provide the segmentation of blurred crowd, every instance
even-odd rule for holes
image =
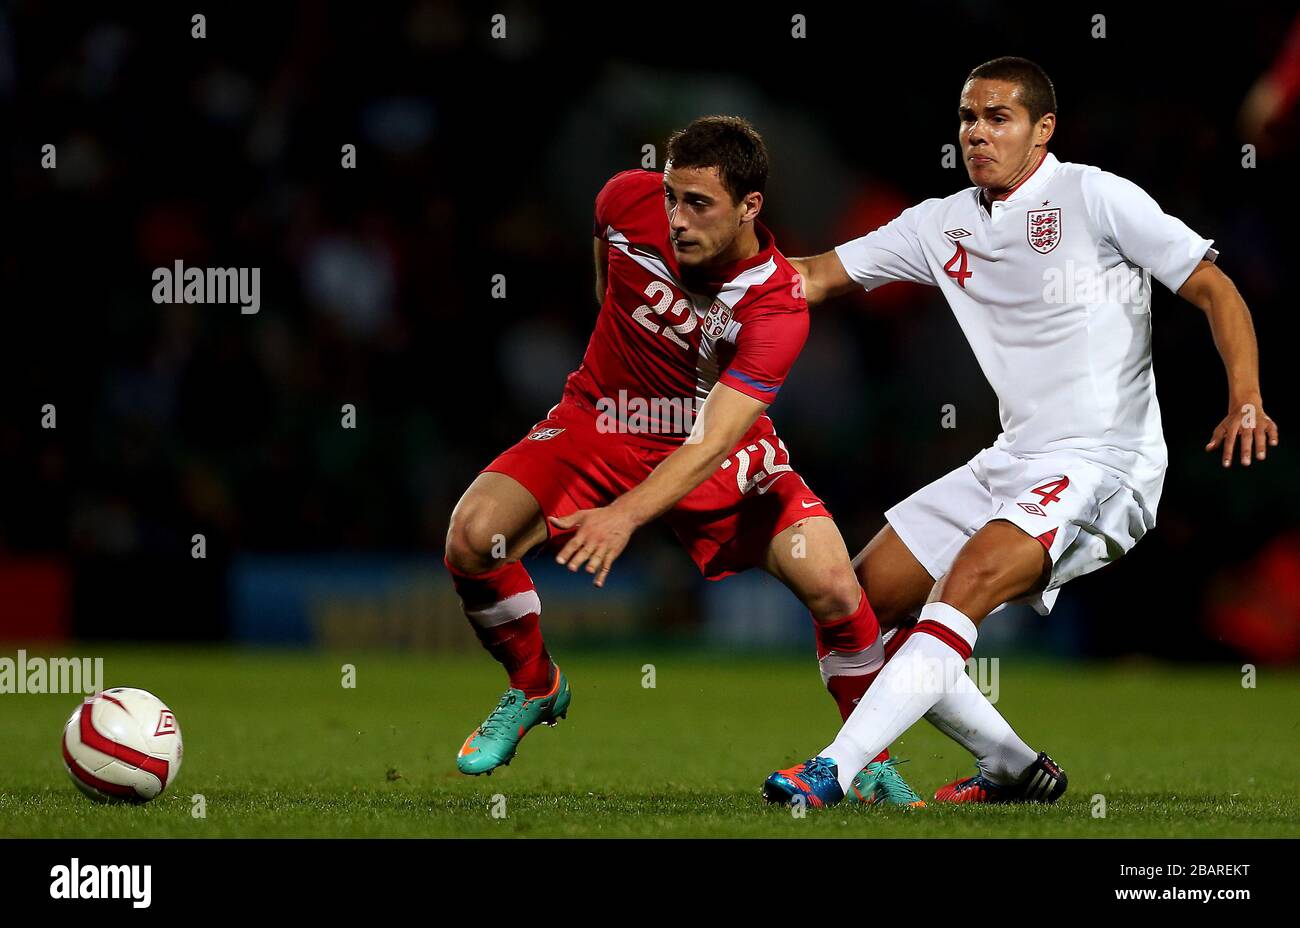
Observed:
[[[13,237],[4,257],[6,325],[0,446],[6,494],[0,518],[0,558],[52,555],[72,564],[78,611],[101,595],[149,600],[151,633],[162,634],[179,588],[144,589],[186,562],[194,532],[208,536],[209,560],[209,614],[189,618],[205,635],[222,633],[222,568],[236,552],[422,552],[438,560],[450,509],[479,468],[545,414],[581,356],[595,314],[589,234],[592,197],[611,173],[657,160],[668,132],[704,112],[742,113],[766,135],[774,165],[764,217],[789,255],[819,251],[876,227],[913,202],[967,185],[963,169],[944,167],[942,145],[955,141],[955,100],[966,70],[997,53],[1035,56],[1055,79],[1062,110],[1054,148],[1061,159],[1095,164],[1133,179],[1222,250],[1220,262],[1253,307],[1262,348],[1264,400],[1282,428],[1281,448],[1265,465],[1224,473],[1202,449],[1227,402],[1222,370],[1201,313],[1161,289],[1154,300],[1155,361],[1171,464],[1157,529],[1124,562],[1073,586],[1058,608],[1084,653],[1300,655],[1300,494],[1295,493],[1294,378],[1289,366],[1289,212],[1280,209],[1296,150],[1274,146],[1245,168],[1237,112],[1290,22],[1280,12],[1223,26],[1210,80],[1188,80],[1185,68],[1206,69],[1177,25],[1112,18],[1103,44],[1063,11],[1020,22],[1000,40],[967,41],[1023,7],[995,2],[959,4],[925,51],[865,33],[921,29],[905,10],[838,24],[846,12],[809,13],[809,39],[799,45],[782,17],[739,24],[718,13],[677,31],[646,11],[606,11],[582,24],[542,5],[504,4],[506,38],[491,38],[490,10],[419,0],[364,8],[319,3],[210,8],[199,39],[188,8],[76,9],[20,1],[0,11],[0,80],[12,177]],[[810,342],[772,413],[799,469],[836,512],[852,549],[866,543],[893,502],[990,444],[997,433],[997,405],[941,298],[923,288],[899,285],[816,311]],[[179,259],[189,266],[261,268],[261,311],[242,316],[236,306],[154,304],[151,271]],[[648,530],[639,554],[691,571],[665,531]],[[343,404],[356,406],[356,429],[341,428]],[[55,407],[57,428],[40,427],[45,404]],[[944,405],[955,405],[956,428],[942,428]],[[41,166],[45,144],[55,145],[57,167]],[[504,275],[505,298],[493,296],[494,275]]]

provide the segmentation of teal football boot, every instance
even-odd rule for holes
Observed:
[[[557,666],[555,683],[548,694],[531,698],[526,697],[522,690],[510,688],[482,724],[465,741],[457,755],[457,767],[461,773],[469,775],[490,774],[496,767],[509,764],[525,734],[541,722],[553,726],[561,719],[565,718],[571,701],[571,692],[566,676]]]
[[[883,761],[872,762],[862,769],[855,777],[850,789],[851,795],[859,802],[870,805],[881,804],[896,805],[906,808],[924,808],[927,804],[912,789],[895,769],[899,761],[895,758],[890,758]]]

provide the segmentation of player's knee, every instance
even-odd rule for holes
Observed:
[[[942,582],[946,590],[958,587],[981,589],[990,589],[1002,583],[1006,570],[1005,564],[990,552],[982,552],[960,558]]]
[[[487,508],[470,500],[462,500],[453,513],[448,526],[445,552],[447,560],[454,568],[466,573],[479,573],[491,567],[495,560],[493,556],[494,537]]]
[[[954,564],[951,570],[939,582],[937,591],[942,600],[954,604],[968,612],[986,612],[998,603],[1007,601],[1025,593],[1030,584],[1021,568],[992,551],[965,552]]]
[[[858,609],[863,593],[856,576],[849,567],[842,569],[834,569],[826,572],[806,603],[808,607],[818,621],[829,621],[851,615]]]

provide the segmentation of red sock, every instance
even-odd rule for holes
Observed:
[[[880,637],[879,624],[863,590],[857,609],[848,616],[824,622],[814,621],[814,630],[819,661],[834,651],[845,653],[861,652],[877,643]]]
[[[484,573],[471,575],[458,570],[444,559],[468,619],[486,650],[507,670],[511,687],[519,689],[529,698],[547,694],[552,687],[554,667],[546,648],[539,627],[541,606],[530,576],[520,562],[511,562]]]
[[[847,617],[826,622],[814,622],[817,654],[824,682],[835,701],[843,719],[847,720],[858,700],[865,692],[883,664],[883,653],[878,622],[864,591],[857,609]]]

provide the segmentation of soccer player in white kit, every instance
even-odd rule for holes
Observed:
[[[794,259],[810,305],[853,290],[905,280],[940,287],[998,398],[1002,431],[993,445],[887,511],[888,523],[856,559],[856,571],[883,627],[899,627],[890,658],[831,744],[806,763],[770,775],[763,791],[770,801],[833,805],[865,762],[924,716],[977,755],[979,773],[942,788],[935,798],[950,801],[1056,800],[1066,781],[1056,764],[1020,739],[963,672],[983,619],[1007,602],[1026,602],[1046,616],[1064,583],[1116,560],[1154,526],[1167,460],[1152,368],[1150,302],[1152,277],[1205,312],[1229,379],[1228,410],[1205,450],[1222,447],[1222,466],[1230,467],[1236,447],[1245,466],[1278,442],[1278,426],[1263,412],[1257,346],[1249,311],[1232,282],[1216,266],[1213,244],[1164,211],[1138,185],[1094,167],[1062,162],[1046,150],[1056,123],[1054,89],[1042,69],[1024,58],[999,58],[973,70],[960,93],[960,146],[973,187],[915,205],[881,228],[814,258]]]

